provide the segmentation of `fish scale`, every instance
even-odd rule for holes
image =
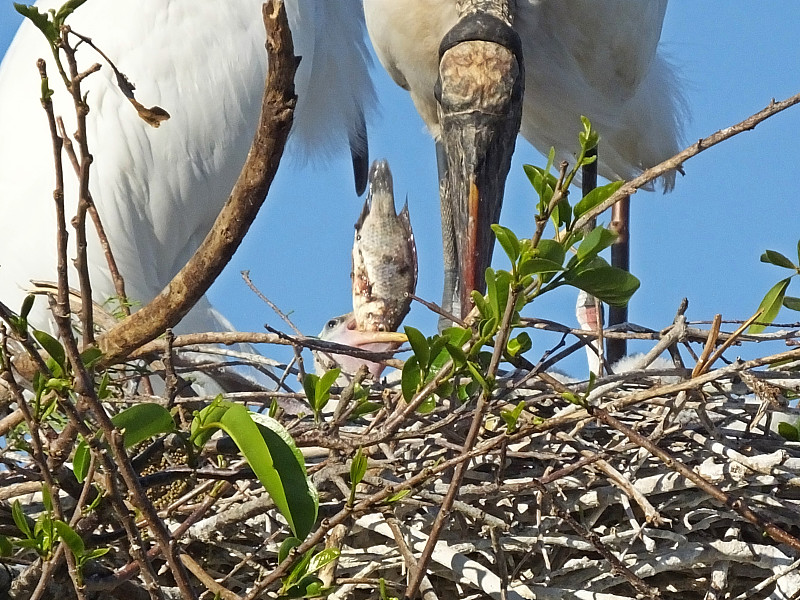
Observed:
[[[410,295],[415,292],[417,277],[417,260],[415,243],[409,217],[407,203],[398,215],[395,210],[392,175],[387,162],[383,160],[373,163],[369,176],[369,193],[361,214],[355,226],[355,237],[352,256],[352,283],[353,305],[358,331],[395,331],[410,308]]]

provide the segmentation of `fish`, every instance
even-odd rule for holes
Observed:
[[[399,214],[395,212],[392,173],[386,160],[377,160],[372,164],[369,174],[369,192],[360,216],[355,225],[355,234],[352,255],[352,285],[353,313],[357,330],[363,332],[396,331],[410,309],[411,296],[416,290],[418,268],[416,246],[410,220],[407,201]]]

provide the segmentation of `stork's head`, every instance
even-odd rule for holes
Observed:
[[[377,352],[386,352],[398,348],[405,336],[392,332],[366,332],[358,330],[353,312],[328,320],[318,337],[322,340],[366,350]],[[345,355],[318,351],[314,353],[315,359],[315,370],[320,374],[332,368],[340,368],[344,373],[353,374],[359,369],[361,365],[366,365],[372,378],[377,380],[385,368],[385,364]]]

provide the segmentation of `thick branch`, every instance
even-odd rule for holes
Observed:
[[[292,122],[296,98],[294,91],[294,77],[297,65],[285,11],[281,0],[269,0],[262,8],[267,35],[268,71],[259,125],[246,161],[228,200],[209,234],[190,260],[154,300],[100,338],[97,343],[103,351],[105,365],[121,361],[139,346],[159,336],[168,328],[175,326],[199,300],[227,264],[244,237],[265,199],[278,167]]]

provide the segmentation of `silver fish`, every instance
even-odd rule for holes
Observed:
[[[372,164],[369,176],[369,193],[361,214],[355,226],[355,237],[352,254],[352,284],[353,306],[356,326],[359,331],[395,331],[409,311],[411,300],[409,295],[414,293],[417,280],[417,258],[415,242],[410,222],[407,203],[398,216],[395,211],[392,176],[387,161],[381,160]]]

